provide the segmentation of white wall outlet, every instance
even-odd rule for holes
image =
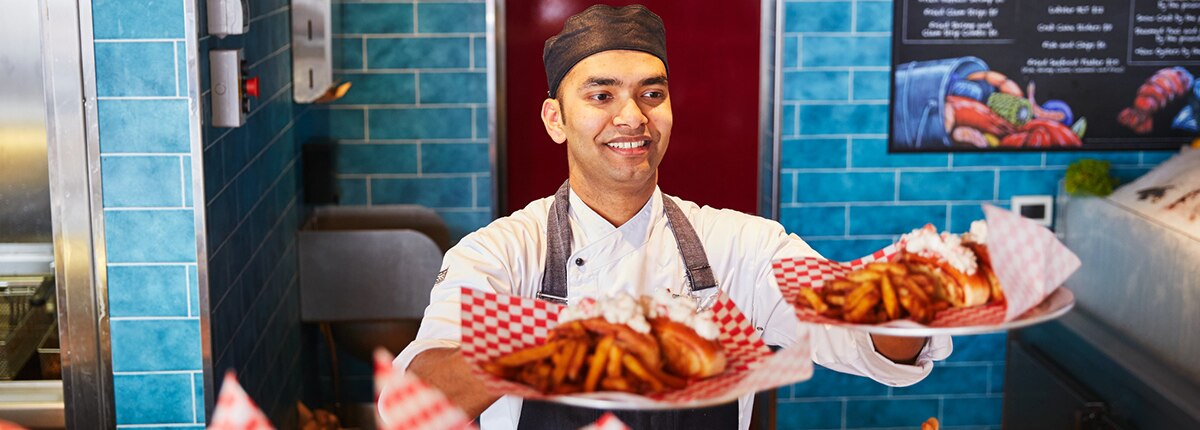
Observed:
[[[212,123],[214,127],[230,128],[243,126],[249,109],[243,93],[243,73],[242,69],[243,57],[242,50],[219,49],[209,51],[210,64]]]
[[[1011,199],[1011,210],[1020,215],[1047,227],[1051,227],[1054,217],[1054,205],[1053,197],[1049,195],[1031,195],[1029,196],[1013,196]]]
[[[249,19],[248,0],[207,0],[207,17],[209,34],[223,39],[226,35],[239,35],[248,32]]]

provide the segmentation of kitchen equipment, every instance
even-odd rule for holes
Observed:
[[[33,276],[0,278],[0,380],[12,380],[24,366],[38,346],[55,326],[55,313],[53,295],[55,279],[51,276],[39,277]]]
[[[1200,301],[1200,241],[1177,228],[1106,198],[1065,198],[1059,209],[1058,232],[1064,243],[1077,252],[1083,267],[1065,283],[1077,296],[1076,310],[1056,321],[1014,332],[1009,342],[1003,418],[1006,428],[1033,429],[1153,429],[1200,428],[1200,366],[1194,358],[1200,353],[1200,340],[1194,333],[1200,321],[1196,308]]]
[[[41,375],[43,379],[57,380],[61,379],[61,352],[56,323],[49,331],[39,345],[37,349],[41,371]]]

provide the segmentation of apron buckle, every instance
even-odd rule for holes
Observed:
[[[539,292],[537,296],[538,299],[546,301],[563,305],[567,305],[567,298],[553,295],[543,292]]]

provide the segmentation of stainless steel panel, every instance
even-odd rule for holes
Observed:
[[[189,100],[189,128],[192,184],[184,184],[192,187],[192,196],[207,196],[204,186],[205,166],[203,152],[204,143],[201,130],[200,65],[198,34],[200,34],[197,1],[184,1],[184,60],[186,73],[183,78],[186,83],[186,96]],[[214,389],[210,318],[211,314],[209,291],[208,248],[206,221],[206,205],[193,203],[194,221],[200,320],[200,336],[203,374],[202,376],[205,411],[209,413],[213,410],[216,394]],[[202,198],[197,198],[196,202],[203,202]]]
[[[63,385],[61,381],[8,381],[0,383],[0,417],[33,428],[64,428],[65,424],[63,412],[64,407],[63,396]]]
[[[54,256],[53,245],[48,243],[0,243],[0,276],[44,275],[53,273],[53,260]]]
[[[423,234],[410,230],[373,230],[369,231],[303,231],[299,233],[301,306],[301,319],[305,321],[348,321],[394,319],[420,319],[429,303],[431,289],[439,270],[442,256],[435,244]]]
[[[782,77],[782,50],[783,26],[779,17],[783,16],[783,1],[775,0],[761,0],[760,63],[759,160],[758,215],[772,219],[778,219],[779,215],[778,203],[781,120],[782,89],[780,84]]]
[[[1200,242],[1160,223],[1119,206],[1106,199],[1082,198],[1069,200],[1062,210],[1063,221],[1060,228],[1064,243],[1078,255],[1082,262],[1082,268],[1066,282],[1067,287],[1075,292],[1079,306],[1135,343],[1145,348],[1148,354],[1169,364],[1194,383],[1200,383],[1200,363],[1194,359],[1200,355],[1200,337],[1194,332],[1200,325],[1200,261]]]
[[[293,0],[291,8],[291,30],[293,69],[293,98],[296,103],[312,103],[322,97],[333,85],[333,65],[335,60],[332,40],[333,10],[330,0]]]
[[[0,243],[49,243],[51,237],[50,202],[47,161],[45,112],[42,78],[42,59],[39,40],[40,36],[37,3],[25,1],[5,2],[5,10],[0,15],[0,67],[0,133]]]
[[[504,169],[508,164],[509,131],[504,128],[509,113],[504,111],[505,101],[505,92],[509,90],[504,88],[505,65],[508,60],[504,55],[504,50],[498,48],[504,46],[504,0],[487,0],[487,96],[488,130],[491,134],[487,142],[491,144],[492,179],[492,219],[509,213],[508,203],[509,199],[509,172]]]
[[[448,235],[444,224],[433,210],[417,206],[393,205],[369,207],[327,207],[316,209],[313,218],[299,234],[301,320],[317,322],[412,319],[420,319],[429,303],[429,294],[441,265],[442,251],[432,238],[446,239]]]
[[[72,428],[115,428],[112,382],[111,355],[109,343],[103,219],[101,200],[99,151],[91,0],[39,0],[42,49],[44,61],[42,74],[45,95],[51,205],[55,254],[62,366],[66,425]]]
[[[487,75],[488,135],[491,184],[491,195],[498,196],[491,205],[491,219],[501,216],[501,202],[506,201],[507,196],[502,194],[506,184],[499,166],[503,166],[505,161],[500,141],[503,134],[504,114],[499,107],[504,106],[504,94],[500,84],[504,78],[504,58],[501,49],[504,31],[503,25],[504,15],[503,1],[486,0],[485,12],[486,16],[486,47]]]

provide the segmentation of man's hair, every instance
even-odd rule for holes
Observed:
[[[665,30],[659,17],[641,5],[633,5],[617,8],[605,5],[595,5],[582,12],[567,19],[561,32],[545,41],[543,57],[549,88],[547,95],[560,100],[559,87],[569,70],[585,58],[600,52],[612,50],[630,50],[646,52],[659,58],[669,70],[666,53]]]

